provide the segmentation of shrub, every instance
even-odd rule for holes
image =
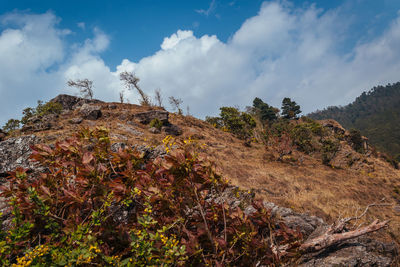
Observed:
[[[330,161],[332,160],[336,153],[339,149],[339,143],[337,140],[325,139],[321,141],[323,145],[322,148],[322,163],[326,165],[329,165]]]
[[[149,124],[150,129],[152,127],[158,128],[156,129],[160,130],[161,130],[161,129],[163,125],[162,121],[160,121],[160,120],[156,118],[152,120]]]
[[[314,148],[312,143],[313,133],[310,127],[306,127],[308,125],[300,124],[294,127],[290,133],[293,139],[294,144],[298,147],[299,150],[304,152],[306,153],[310,153],[314,151]]]
[[[222,124],[222,128],[234,134],[241,139],[245,139],[251,137],[253,133],[252,129],[256,127],[256,123],[253,117],[249,114],[244,112],[240,112],[237,108],[229,107],[220,107],[220,116]]]
[[[269,127],[267,128],[266,132],[266,136],[265,136],[267,141],[272,137],[280,137],[290,132],[293,127],[289,122],[289,121],[284,119],[280,119],[275,122]]]
[[[43,116],[51,114],[60,114],[63,108],[61,104],[60,103],[50,102],[43,104],[43,102],[39,100],[36,108],[33,108],[29,107],[24,109],[23,112],[23,116],[21,120],[22,124],[24,125],[28,123],[29,119],[35,116],[43,117]]]
[[[52,147],[43,144],[34,146],[32,157],[48,170],[39,175],[18,169],[10,173],[1,195],[9,200],[12,213],[12,222],[8,230],[0,232],[0,261],[3,266],[9,266],[14,263],[41,266],[69,265],[80,266],[96,265],[103,266],[117,265],[122,266],[144,265],[161,266],[185,265],[190,266],[213,265],[249,266],[257,262],[263,265],[278,265],[285,259],[274,253],[274,246],[287,246],[288,255],[295,255],[301,235],[276,222],[263,207],[261,202],[253,202],[254,213],[246,216],[240,208],[232,209],[222,202],[218,202],[211,196],[219,196],[228,184],[209,165],[183,149],[167,155],[164,161],[158,160],[146,161],[141,153],[128,149],[111,152],[108,131],[102,127],[94,130],[84,129],[73,136],[58,142]]]
[[[363,143],[362,136],[359,130],[353,129],[351,129],[350,132],[349,138],[352,145],[355,150],[360,153],[363,153]]]
[[[41,117],[50,114],[60,114],[63,108],[61,104],[60,103],[52,102],[51,101],[44,104],[42,104],[42,101],[38,101],[38,106],[37,106],[35,111],[36,115]]]
[[[9,119],[5,125],[4,125],[2,129],[6,132],[9,133],[17,129],[19,129],[20,123],[20,121],[16,119]]]
[[[21,122],[23,125],[27,124],[30,118],[31,118],[35,115],[36,111],[34,108],[28,107],[24,109],[22,113],[23,113],[23,118],[22,116]]]
[[[218,128],[222,128],[223,126],[223,122],[221,118],[219,117],[212,117],[206,116],[206,122],[210,123],[213,127]]]

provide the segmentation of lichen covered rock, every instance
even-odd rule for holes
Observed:
[[[4,141],[0,142],[0,176],[6,176],[7,172],[14,170],[18,167],[26,168],[31,169],[35,167],[35,163],[29,160],[29,156],[31,155],[31,150],[30,146],[40,142],[40,139],[34,135],[30,135],[28,136],[22,136],[14,138],[10,138]]]

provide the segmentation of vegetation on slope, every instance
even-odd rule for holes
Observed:
[[[101,128],[91,130],[83,128],[78,133],[52,146],[34,145],[32,158],[47,168],[45,172],[37,174],[18,169],[9,175],[7,184],[2,186],[2,196],[10,201],[13,218],[6,231],[0,231],[0,261],[3,266],[78,266],[99,265],[132,266],[211,265],[220,266],[224,264],[229,266],[276,265],[297,254],[289,253],[283,258],[273,251],[274,247],[286,245],[286,252],[294,252],[300,243],[301,235],[289,229],[282,224],[277,224],[261,204],[257,202],[252,203],[255,212],[246,216],[241,208],[233,209],[215,200],[228,184],[208,164],[199,160],[195,154],[183,149],[167,155],[164,159],[146,160],[141,154],[129,148],[112,153],[107,129]],[[170,138],[164,142],[166,149],[170,148]]]
[[[329,107],[321,111],[317,111],[307,115],[316,120],[327,119],[334,119],[348,129],[355,128],[361,131],[361,134],[367,136],[372,144],[376,146],[381,151],[389,153],[399,161],[400,159],[400,82],[393,84],[389,84],[386,86],[378,86],[371,89],[370,91],[362,93],[353,103],[343,107]]]

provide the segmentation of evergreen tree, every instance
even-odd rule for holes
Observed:
[[[282,116],[285,118],[290,119],[297,118],[297,115],[301,113],[300,106],[294,101],[293,101],[289,98],[284,98],[282,102]]]
[[[260,98],[256,97],[253,101],[253,110],[260,119],[260,120],[264,122],[266,121],[270,122],[274,121],[278,118],[277,114],[279,113],[279,109],[276,108],[268,105],[267,103],[263,102]]]

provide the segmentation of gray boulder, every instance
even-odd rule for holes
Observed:
[[[43,131],[55,128],[57,128],[55,123],[59,116],[58,114],[48,114],[44,116],[34,116],[29,119],[27,123],[21,128],[22,132],[27,132],[31,131],[36,132]]]
[[[178,126],[176,125],[170,124],[166,126],[164,126],[160,129],[168,135],[177,136],[178,136],[182,134],[183,133],[182,129]]]
[[[69,123],[74,124],[79,124],[84,120],[80,117],[75,117],[77,118],[73,118],[69,120]]]
[[[30,146],[39,143],[40,139],[34,135],[30,135],[28,136],[22,136],[14,138],[10,138],[4,141],[0,142],[0,176],[6,176],[8,171],[9,172],[16,169],[14,168],[20,167],[28,169],[34,169],[36,164],[28,159],[31,154],[31,150]]]
[[[152,127],[149,129],[149,133],[150,132],[154,134],[159,134],[161,132],[158,128],[154,127]]]
[[[84,104],[93,103],[91,104],[102,103],[104,102],[99,100],[93,99],[87,99],[75,96],[68,95],[64,94],[61,94],[56,97],[50,100],[51,102],[60,103],[63,107],[64,110],[73,110],[83,105]]]
[[[167,124],[168,122],[168,118],[169,114],[167,111],[157,110],[147,111],[149,112],[138,113],[133,115],[133,119],[135,119],[139,121],[139,122],[143,124],[147,124],[151,122],[153,119],[157,119],[164,123],[162,124]]]
[[[101,107],[96,105],[83,104],[80,108],[80,112],[83,118],[85,119],[92,120],[96,120],[102,116]]]
[[[264,201],[263,204],[266,209],[270,211],[272,216],[275,216],[279,218],[288,226],[293,229],[298,230],[305,236],[308,237],[319,227],[326,225],[322,219],[315,216],[311,216],[307,214],[303,213],[298,213],[289,208],[280,207],[271,202]]]

